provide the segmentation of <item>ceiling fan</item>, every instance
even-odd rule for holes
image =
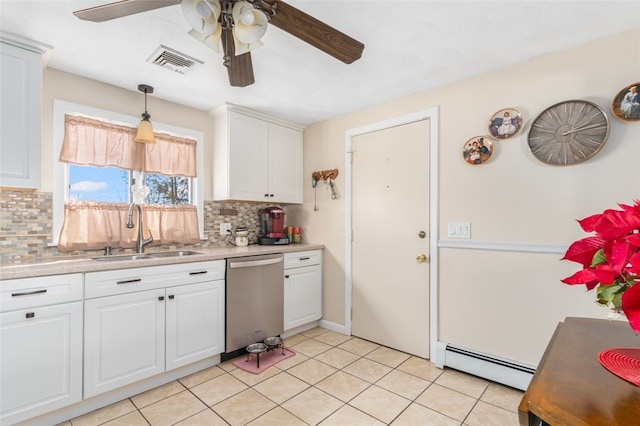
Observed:
[[[219,52],[221,46],[223,53],[223,64],[227,67],[228,75],[231,86],[244,87],[255,83],[250,51],[261,45],[260,38],[265,34],[268,22],[343,62],[349,64],[361,57],[365,45],[360,42],[307,14],[280,0],[123,0],[73,12],[76,17],[87,21],[100,22],[174,5],[181,4],[186,19],[193,28],[189,34],[213,49]]]

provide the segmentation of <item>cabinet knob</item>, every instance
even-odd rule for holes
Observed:
[[[173,299],[176,297],[173,295],[169,295],[168,297],[169,299]]]
[[[163,301],[164,300],[164,296],[159,296],[158,299],[159,301]]]
[[[285,275],[285,278],[289,278],[290,276],[289,275]]]

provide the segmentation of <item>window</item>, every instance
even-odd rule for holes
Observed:
[[[197,177],[171,176],[158,173],[166,168],[166,158],[149,158],[148,163],[153,172],[131,171],[113,167],[82,166],[74,164],[67,164],[59,161],[58,155],[61,151],[65,129],[65,114],[77,114],[90,117],[98,117],[102,120],[136,128],[139,118],[120,114],[76,104],[54,100],[54,185],[53,244],[57,246],[64,219],[65,201],[80,202],[113,203],[120,210],[132,200],[131,189],[136,181],[143,181],[150,189],[146,203],[157,205],[144,209],[157,212],[158,217],[150,219],[151,223],[167,220],[162,215],[167,213],[161,206],[195,206],[197,210],[199,237],[203,239],[203,187],[202,183],[203,169],[203,133],[191,130],[168,125],[154,121],[154,129],[158,132],[164,132],[188,138],[196,141],[196,161],[195,168]],[[166,236],[153,234],[156,241],[163,241]]]

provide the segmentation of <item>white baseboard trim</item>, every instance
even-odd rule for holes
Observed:
[[[334,332],[346,335],[350,335],[346,333],[346,327],[343,325],[335,323],[322,319],[319,322],[319,326]]]
[[[104,393],[77,403],[25,421],[17,424],[14,426],[37,426],[58,424],[71,419],[130,397],[165,384],[202,370],[211,367],[220,363],[220,355],[217,355],[158,375],[109,392]]]
[[[300,333],[314,328],[318,326],[320,322],[316,321],[314,321],[309,323],[287,330],[280,335],[284,339]]]

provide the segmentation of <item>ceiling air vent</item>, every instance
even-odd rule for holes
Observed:
[[[182,74],[184,74],[188,71],[204,63],[204,62],[178,51],[162,45],[160,45],[150,56],[146,61]]]

